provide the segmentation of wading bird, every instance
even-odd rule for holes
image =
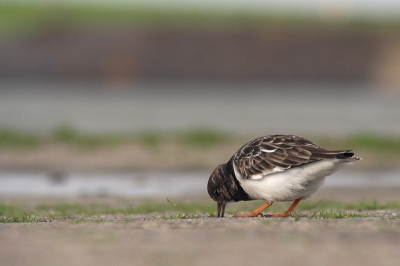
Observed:
[[[227,163],[219,165],[212,173],[208,181],[207,189],[210,196],[217,204],[217,217],[223,217],[227,203],[232,202],[255,200],[264,200],[268,202],[251,213],[234,215],[238,218],[264,216],[261,212],[276,202],[293,201],[293,203],[286,212],[278,214],[264,215],[270,217],[288,217],[300,201],[310,197],[322,186],[326,176],[331,175],[342,167],[361,158],[355,157],[353,150],[337,150],[333,151],[327,150],[301,137],[290,135],[270,135],[255,139],[247,143],[236,152]]]

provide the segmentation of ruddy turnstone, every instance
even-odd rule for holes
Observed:
[[[252,200],[264,200],[268,202],[249,214],[237,214],[236,217],[256,217],[264,214],[260,213],[275,202],[294,201],[286,212],[278,214],[266,215],[270,217],[288,217],[300,201],[310,197],[322,186],[326,176],[333,174],[343,166],[362,158],[354,157],[353,150],[339,150],[331,151],[323,148],[306,139],[291,135],[270,135],[255,139],[247,143],[236,152],[227,163],[219,165],[210,176],[207,188],[210,197],[217,202],[217,217],[223,217],[227,203]]]

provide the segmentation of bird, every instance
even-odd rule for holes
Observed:
[[[225,208],[228,203],[241,201],[260,200],[267,201],[264,205],[250,213],[236,214],[236,218],[256,217],[260,216],[267,217],[289,217],[299,202],[308,198],[315,194],[323,184],[326,177],[336,172],[345,165],[363,158],[355,157],[353,150],[327,150],[304,138],[297,135],[268,135],[257,138],[243,145],[230,159],[227,163],[217,166],[210,176],[207,185],[208,194],[217,204],[217,217],[224,217]],[[263,215],[262,211],[269,207],[275,202],[294,201],[285,213]]]

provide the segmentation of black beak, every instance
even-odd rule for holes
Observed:
[[[223,202],[217,202],[217,213],[218,217],[224,217],[225,208],[227,203]]]

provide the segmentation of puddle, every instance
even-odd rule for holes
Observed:
[[[210,173],[206,172],[171,172],[163,173],[159,172],[131,173],[71,173],[67,175],[49,175],[45,173],[17,172],[0,172],[0,197],[21,196],[46,197],[48,196],[63,197],[100,197],[104,196],[139,197],[137,198],[150,197],[187,196],[208,196],[206,189],[208,178]],[[399,172],[393,171],[385,172],[340,172],[327,178],[324,187],[400,187],[400,181]]]

